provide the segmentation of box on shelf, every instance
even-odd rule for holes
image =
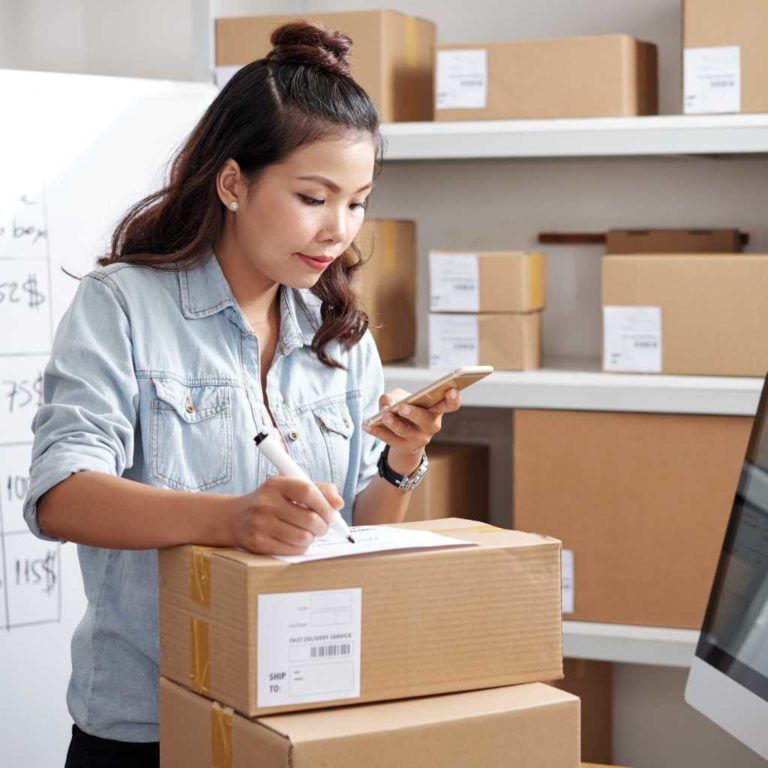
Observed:
[[[489,768],[508,766],[512,750],[517,765],[566,768],[579,768],[579,700],[569,693],[537,683],[408,700],[248,719],[161,677],[160,684],[160,749],[163,768],[205,768],[228,765],[232,768],[311,768],[316,765],[349,768],[372,765],[382,768],[423,768],[428,765],[457,768],[473,765]]]
[[[435,531],[474,544],[467,547],[396,552],[294,564],[233,549],[213,549],[189,546],[160,550],[160,674],[250,716],[550,680],[561,677],[560,544],[555,539],[496,528],[474,521],[450,519],[402,524],[406,528]],[[296,615],[313,622],[312,631],[288,628]]]
[[[571,118],[584,117],[649,115],[657,113],[657,61],[656,46],[622,34],[600,36],[463,44],[439,44],[436,50],[435,79],[435,121],[503,119]]]
[[[429,470],[421,484],[413,491],[405,522],[453,517],[460,517],[488,522],[488,499],[489,451],[486,446],[431,442],[428,447]]]
[[[702,621],[751,426],[749,417],[561,411],[517,410],[514,425],[514,523],[517,528],[558,537],[563,543],[563,613],[567,620],[699,629]]]
[[[682,253],[736,253],[742,250],[740,234],[737,229],[620,229],[609,231],[606,235],[606,253],[611,254],[630,254],[653,253],[661,254]]]
[[[353,45],[350,61],[352,77],[366,90],[376,105],[382,122],[431,120],[433,109],[433,70],[436,27],[432,22],[388,10],[371,10],[354,12],[289,14],[227,18],[219,18],[215,20],[216,72],[217,83],[221,86],[242,66],[267,54],[272,48],[269,38],[274,29],[286,23],[302,20],[320,23],[330,30],[342,32],[351,38]]]
[[[429,350],[430,368],[451,369],[471,365],[491,365],[500,370],[528,370],[540,367],[541,356],[542,312],[524,313],[484,314],[451,314],[429,313]]]
[[[765,35],[768,28],[768,5],[762,0],[730,0],[726,5],[720,0],[683,0],[682,13],[683,81],[683,109],[686,114],[707,113],[756,113],[768,112],[768,91],[765,86],[768,81],[768,52],[765,45]]]
[[[765,295],[768,282],[768,255],[751,254],[657,255],[605,256],[602,270],[602,299],[604,315],[604,370],[612,371],[705,375],[764,376],[768,367],[768,302]]]
[[[415,352],[416,322],[416,225],[414,221],[372,219],[364,223],[355,241],[366,261],[355,274],[354,285],[369,315],[369,326],[377,345],[382,362],[388,363],[412,358]]]
[[[543,254],[535,252],[492,252],[460,253],[433,251],[429,253],[430,283],[430,312],[507,313],[543,310],[546,305],[546,260]]]
[[[609,662],[566,658],[564,662],[564,678],[552,685],[579,697],[581,706],[581,759],[606,764],[612,763],[613,664]]]

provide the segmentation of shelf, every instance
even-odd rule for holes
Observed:
[[[754,416],[762,387],[763,378],[684,376],[601,373],[597,361],[566,358],[546,360],[544,368],[529,372],[498,371],[462,392],[462,405],[472,407],[493,407],[696,414]],[[387,389],[398,387],[413,392],[427,385],[445,372],[411,365],[389,365],[384,368]]]
[[[385,141],[385,161],[420,160],[451,160],[497,158],[535,158],[620,157],[687,155],[768,155],[768,114],[740,114],[736,115],[683,115],[570,119],[398,123],[383,124],[382,131]]]
[[[565,657],[615,662],[688,668],[691,664],[699,634],[697,630],[677,629],[563,621],[563,652]]]

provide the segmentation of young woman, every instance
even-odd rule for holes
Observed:
[[[172,166],[168,185],[131,209],[116,229],[110,255],[84,280],[61,323],[44,380],[44,404],[36,415],[31,484],[24,511],[30,528],[39,536],[77,542],[89,606],[72,642],[73,671],[67,699],[75,725],[66,766],[145,766],[157,763],[157,548],[187,543],[239,547],[265,554],[299,554],[326,531],[334,508],[355,524],[398,522],[409,504],[396,481],[423,472],[426,444],[440,428],[442,414],[460,406],[455,389],[435,409],[406,408],[366,434],[361,421],[404,393],[383,394],[382,365],[349,281],[361,258],[352,243],[362,224],[380,145],[376,110],[367,95],[349,76],[350,39],[307,24],[292,24],[273,33],[271,54],[239,71],[217,97],[181,149]],[[279,477],[254,446],[255,433],[273,428],[315,483]]]

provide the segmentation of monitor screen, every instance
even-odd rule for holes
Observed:
[[[768,379],[761,397],[733,505],[696,654],[701,659],[764,700],[768,702]]]

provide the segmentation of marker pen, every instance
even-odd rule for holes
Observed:
[[[311,479],[307,475],[296,463],[271,434],[266,432],[260,432],[254,439],[257,447],[282,475],[296,479],[304,480],[311,483]],[[349,528],[337,509],[335,510],[329,526],[349,541],[355,543]]]

